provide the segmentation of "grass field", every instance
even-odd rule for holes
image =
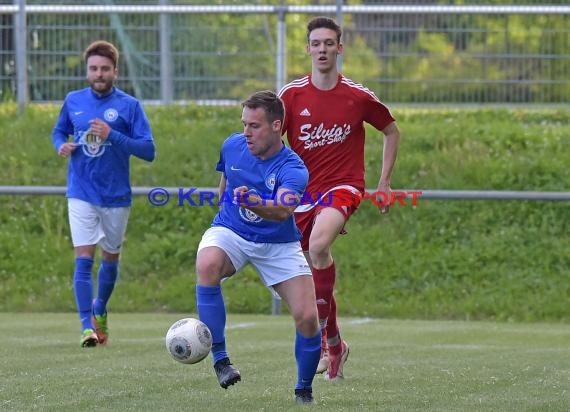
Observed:
[[[80,349],[78,323],[75,314],[22,314],[0,313],[0,411],[222,411],[282,411],[299,409],[292,399],[295,374],[292,321],[287,316],[229,315],[227,336],[231,357],[242,373],[242,381],[225,391],[219,387],[213,371],[210,357],[197,365],[182,365],[171,359],[166,351],[163,338],[170,324],[187,315],[167,314],[114,314],[110,316],[111,342],[107,348]],[[351,354],[345,369],[346,380],[339,383],[324,382],[320,375],[315,379],[314,390],[317,404],[307,409],[334,411],[567,411],[570,404],[570,324],[529,324],[477,322],[402,321],[344,317],[341,321],[345,337],[351,345]]]

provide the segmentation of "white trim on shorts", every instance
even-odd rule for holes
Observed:
[[[106,252],[115,254],[120,252],[125,235],[130,211],[130,207],[100,207],[76,198],[68,198],[68,212],[72,241],[74,247],[93,245],[99,244]]]
[[[349,185],[340,185],[332,188],[325,192],[318,201],[305,204],[298,205],[294,211],[296,213],[303,213],[308,211],[312,209],[325,199],[328,194],[333,191],[343,189],[347,190],[354,194],[361,192],[354,187]]]
[[[311,270],[303,253],[299,241],[283,243],[259,243],[246,240],[228,228],[219,226],[208,228],[203,235],[198,247],[198,252],[204,248],[213,246],[222,249],[228,256],[237,272],[250,263],[256,270],[265,286],[269,287],[275,294],[272,286],[295,277],[303,275],[311,276]]]

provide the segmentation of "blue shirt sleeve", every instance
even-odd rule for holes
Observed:
[[[216,171],[224,173],[225,169],[225,161],[224,163],[222,152],[220,152],[220,156],[215,169]]]
[[[69,140],[69,136],[73,134],[73,125],[69,119],[67,107],[67,101],[64,101],[57,121],[52,132],[52,143],[57,153],[62,145]]]
[[[137,102],[134,109],[132,124],[132,137],[129,137],[117,131],[112,129],[108,137],[109,141],[125,150],[130,154],[147,161],[153,161],[156,155],[156,150],[151,131],[150,125],[145,113],[139,103]]]
[[[296,164],[288,167],[282,171],[281,181],[279,185],[279,189],[285,188],[293,191],[300,197],[302,197],[308,183],[309,176],[308,171],[305,166],[301,162]]]

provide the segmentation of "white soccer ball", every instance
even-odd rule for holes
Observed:
[[[210,330],[204,323],[197,319],[193,318],[185,318],[177,321],[170,327],[166,335],[165,341],[167,350],[172,357],[177,361],[186,364],[195,364],[207,357],[211,349],[212,343],[212,336]]]

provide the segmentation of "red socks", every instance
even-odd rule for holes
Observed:
[[[327,333],[328,337],[334,337],[338,335],[338,328],[336,324],[336,304],[334,301],[333,293],[336,276],[336,269],[333,261],[333,264],[327,268],[323,269],[317,269],[313,268],[312,271],[315,288],[320,327],[322,328],[327,324]]]
[[[331,347],[340,343],[339,330],[337,320],[336,301],[333,293],[331,301],[330,310],[326,327],[326,333],[328,341],[330,342],[329,345]]]

